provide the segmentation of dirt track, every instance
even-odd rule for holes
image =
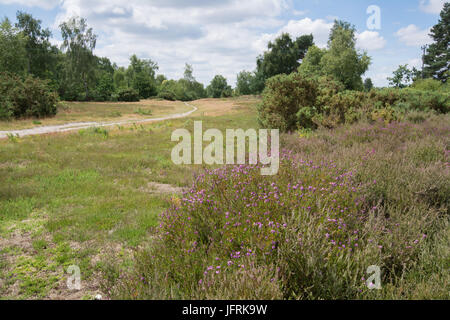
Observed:
[[[185,105],[193,108],[192,110],[184,113],[179,114],[175,114],[157,118],[153,118],[138,120],[124,120],[116,122],[84,122],[72,123],[61,125],[45,126],[37,127],[29,129],[6,131],[0,131],[0,139],[5,138],[9,135],[17,135],[20,137],[34,135],[39,135],[44,134],[65,132],[79,130],[94,127],[105,127],[117,125],[122,125],[136,123],[142,123],[162,121],[166,120],[182,118],[186,117],[198,110],[197,107],[185,102]]]

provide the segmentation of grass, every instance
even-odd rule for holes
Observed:
[[[110,102],[105,103],[89,102],[63,102],[59,108],[57,115],[55,117],[36,120],[37,119],[29,119],[6,121],[0,121],[0,131],[27,129],[38,126],[59,125],[74,122],[109,122],[133,119],[138,120],[178,113],[182,113],[191,110],[191,109],[181,102],[173,102],[153,100],[142,100],[144,101],[134,103]]]
[[[202,206],[189,211],[176,187],[188,187],[210,167],[198,166],[174,166],[170,158],[172,148],[171,133],[177,128],[186,128],[192,133],[194,120],[203,120],[203,129],[257,128],[255,105],[260,101],[250,97],[228,99],[206,99],[191,103],[200,109],[188,118],[141,125],[127,125],[108,128],[94,128],[63,134],[4,139],[0,141],[0,252],[0,298],[5,299],[91,299],[97,293],[107,294],[111,298],[194,298],[206,299],[301,298],[306,299],[329,298],[448,299],[448,208],[449,204],[448,149],[448,116],[411,115],[408,121],[389,125],[360,123],[331,130],[303,131],[282,136],[282,147],[290,151],[295,160],[285,161],[274,181],[264,180],[258,173],[234,176],[231,184],[212,174],[186,195],[205,189],[217,203],[218,220],[209,214],[214,209]],[[250,199],[261,183],[271,188],[274,182],[281,191],[273,201],[259,203],[261,213],[270,211],[272,221],[288,225],[275,234],[256,233],[249,238],[241,228],[246,219],[226,236],[248,241],[246,248],[261,255],[265,249],[278,254],[271,259],[242,258],[245,270],[231,269],[227,272],[228,255],[234,247],[220,245],[221,237],[211,232],[214,239],[206,254],[184,255],[185,246],[198,240],[193,231],[209,232],[223,223],[226,208],[229,213],[250,213],[246,201],[228,201],[245,183],[246,189],[240,193]],[[363,233],[358,253],[350,254],[332,250],[333,261],[326,255],[329,245],[320,221],[334,198],[346,205],[349,214],[341,217]],[[162,212],[173,212],[175,207],[194,218],[187,234],[171,234],[181,241],[158,243],[161,236],[159,225],[165,222]],[[299,180],[319,189],[325,188],[344,172],[354,173],[335,195],[310,196],[307,204],[286,193]],[[119,116],[127,117],[143,106],[134,105],[118,110],[105,106],[74,104],[74,108],[80,107],[79,117]],[[383,266],[383,290],[375,292],[363,289],[361,279],[369,263]],[[65,284],[69,265],[79,265],[82,275],[82,292],[69,292]],[[332,167],[316,169],[291,166],[300,159],[317,164],[329,163]],[[205,266],[222,266],[224,272],[204,277]],[[280,211],[275,201],[280,201],[296,210]],[[355,214],[364,216],[366,224],[359,224],[351,219]],[[296,246],[299,234],[304,234],[305,247]],[[369,239],[375,239],[382,250],[369,245]],[[155,183],[166,186],[165,191],[155,190]],[[355,187],[355,193],[346,193],[346,186]],[[26,124],[19,121],[8,125],[19,127]],[[156,117],[159,108],[148,106]],[[256,245],[270,241],[267,248]],[[311,215],[308,206],[320,215]],[[164,101],[148,101],[156,106]],[[361,200],[356,205],[353,196]]]
[[[205,127],[227,128],[232,124],[245,128],[256,126],[255,121],[252,117],[256,100],[243,99],[230,101],[223,109],[239,106],[239,112],[230,112],[231,116],[201,117],[202,110],[189,118],[142,125],[120,126],[116,128],[93,128],[71,133],[0,140],[0,147],[0,231],[0,296],[4,298],[82,298],[98,292],[98,285],[89,286],[78,296],[65,291],[66,268],[72,264],[79,264],[85,283],[96,283],[104,260],[108,255],[116,256],[121,254],[125,265],[132,249],[151,238],[158,223],[158,215],[167,208],[177,195],[157,192],[148,184],[156,182],[177,187],[187,187],[192,181],[193,173],[201,168],[197,166],[174,166],[170,160],[171,150],[176,143],[171,142],[171,132],[178,128],[186,128],[193,131],[193,120],[205,120]],[[202,103],[200,110],[210,109],[207,103]],[[153,115],[158,116],[157,108],[152,107]],[[137,106],[130,106],[129,112],[134,112]]]

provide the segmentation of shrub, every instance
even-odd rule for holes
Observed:
[[[441,81],[434,79],[428,78],[430,79],[419,79],[415,81],[412,85],[412,89],[413,88],[417,90],[428,91],[438,91],[444,88],[444,86]]]
[[[118,98],[117,96],[118,101],[127,102],[136,102],[140,101],[139,93],[135,90],[131,88],[123,88],[125,89],[120,89],[117,94],[118,94]]]
[[[19,77],[15,75],[4,73],[0,73],[0,118],[5,119],[27,117],[36,117],[38,118],[55,115],[57,111],[57,104],[59,100],[58,95],[50,89],[47,81],[42,80],[28,76],[23,80]]]
[[[278,75],[268,80],[266,84],[266,88],[263,93],[263,100],[261,104],[258,108],[259,114],[259,122],[266,128],[278,128],[283,131],[290,131],[296,129],[300,120],[302,126],[309,127],[313,125],[311,119],[316,112],[315,107],[316,98],[318,93],[318,88],[316,80],[310,80],[297,73],[293,73],[289,75]]]
[[[450,108],[450,94],[443,92],[434,92],[418,90],[409,88],[403,89],[386,89],[374,90],[369,95],[369,99],[372,103],[381,102],[382,107],[391,106],[396,106],[400,104],[408,104],[410,110],[422,111],[429,110],[433,110],[442,113],[447,113]]]
[[[359,117],[356,110],[361,110],[366,103],[366,95],[364,92],[354,91],[343,91],[336,94],[327,99],[327,105],[321,105],[322,115],[318,121],[317,121],[319,125],[330,128],[336,127],[337,125],[349,122],[351,123],[357,121]]]
[[[263,103],[258,107],[260,125],[269,128],[278,128],[283,131],[289,131],[299,128],[315,128],[320,127],[333,128],[346,123],[350,124],[362,119],[373,121],[382,120],[388,123],[405,117],[408,113],[413,111],[447,113],[450,107],[450,94],[443,91],[439,92],[425,91],[408,88],[404,89],[387,88],[383,89],[375,89],[368,92],[344,90],[343,84],[331,77],[313,77],[308,79],[297,72],[290,75],[280,75],[272,78],[267,81],[266,89],[263,93]]]

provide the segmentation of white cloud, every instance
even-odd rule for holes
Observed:
[[[399,39],[402,42],[408,46],[420,46],[431,43],[431,39],[429,35],[431,29],[420,30],[416,25],[412,24],[408,26],[397,31],[395,34]]]
[[[288,33],[294,38],[298,37],[302,35],[306,35],[313,34],[315,44],[320,47],[326,47],[329,36],[330,31],[333,25],[332,21],[330,23],[322,19],[313,20],[309,18],[305,18],[300,20],[291,20],[276,33],[264,34],[257,39],[253,44],[253,46],[257,51],[261,52],[267,48],[268,42],[273,40],[279,36],[283,33]]]
[[[364,32],[356,34],[357,42],[357,47],[361,49],[370,51],[373,50],[377,50],[382,49],[386,46],[386,41],[378,32],[374,31],[364,31]]]
[[[420,3],[420,9],[424,12],[434,14],[439,14],[441,11],[443,7],[446,0],[421,0]]]
[[[292,14],[296,16],[301,16],[306,15],[308,11],[306,9],[305,11],[299,10],[294,10],[293,9]]]
[[[414,58],[416,59],[411,59],[407,61],[408,66],[412,68],[413,67],[417,68],[421,68],[422,64],[422,59],[418,58]]]
[[[62,1],[60,0],[0,0],[0,4],[12,5],[13,4],[21,5],[29,7],[38,7],[49,10],[54,8]]]
[[[244,1],[232,0],[132,0],[65,0],[61,5],[61,10],[52,26],[57,30],[60,23],[75,15],[87,18],[88,23],[99,36],[96,54],[107,57],[121,65],[127,65],[129,57],[134,53],[143,58],[150,58],[159,64],[160,72],[171,78],[177,78],[182,76],[185,62],[193,64],[194,74],[198,80],[206,84],[218,73],[224,75],[230,83],[234,83],[237,73],[244,69],[251,70],[255,68],[256,58],[261,52],[254,44],[266,30],[279,29],[284,23],[279,18],[285,10],[289,8],[290,0],[250,0]]]

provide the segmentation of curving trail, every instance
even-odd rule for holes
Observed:
[[[9,135],[16,135],[20,137],[33,135],[37,135],[53,133],[58,133],[79,130],[94,127],[105,127],[117,125],[123,125],[137,123],[143,123],[163,121],[167,120],[183,118],[188,116],[198,110],[198,108],[186,102],[184,102],[186,106],[193,108],[189,111],[184,113],[170,115],[158,118],[153,118],[138,120],[124,120],[116,122],[86,122],[72,123],[61,125],[45,126],[28,129],[8,131],[0,131],[0,139],[5,138]]]

